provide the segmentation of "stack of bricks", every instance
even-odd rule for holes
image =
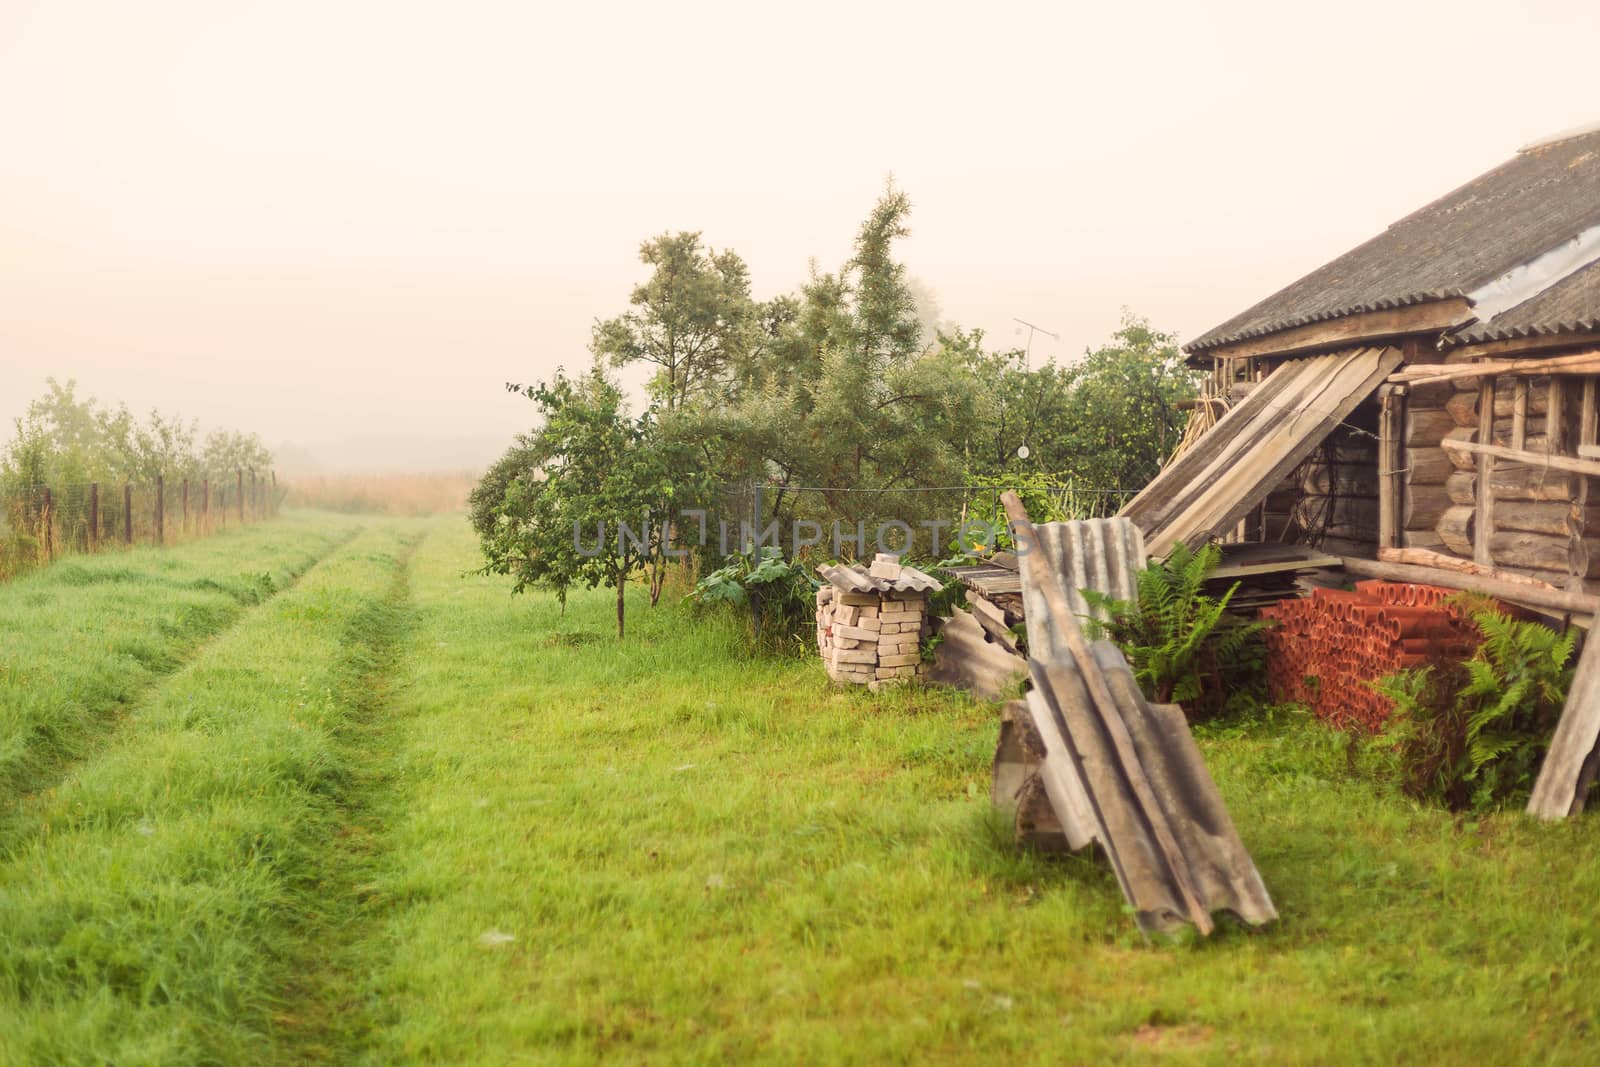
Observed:
[[[817,644],[829,676],[838,683],[867,685],[875,690],[882,684],[913,680],[925,672],[920,655],[920,644],[928,628],[926,594],[941,583],[917,569],[902,566],[897,556],[880,554],[869,567],[823,567],[822,572],[829,582],[817,592]]]

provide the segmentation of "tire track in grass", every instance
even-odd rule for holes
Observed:
[[[406,638],[415,621],[410,582],[411,562],[427,533],[409,539],[399,554],[386,595],[367,604],[347,625],[336,697],[347,711],[331,737],[347,773],[337,799],[337,829],[327,840],[319,856],[316,892],[309,899],[315,904],[301,916],[297,940],[304,954],[290,970],[295,976],[284,993],[284,1005],[274,1018],[294,1063],[346,1063],[367,1040],[374,1026],[364,987],[368,961],[380,951],[374,943],[380,898],[375,894],[385,828],[393,819],[396,807],[393,721],[388,713]]]
[[[192,612],[200,616],[198,639],[185,643],[186,627],[154,613],[148,624],[167,640],[150,645],[138,662],[150,672],[127,691],[102,689],[95,700],[43,690],[12,700],[0,690],[0,795],[10,795],[0,813],[0,859],[9,858],[37,828],[37,810],[50,791],[76,767],[100,751],[139,707],[160,697],[161,690],[273,600],[294,588],[307,574],[358,536],[364,528],[358,523],[338,532],[311,552],[280,562],[278,569],[259,573],[244,586],[218,575],[177,582],[149,574],[150,583],[175,585],[184,590],[214,591],[233,600],[236,606],[205,611],[188,602],[180,606],[180,618]],[[43,576],[63,581],[70,587],[125,580],[128,572],[118,568],[94,568],[66,563]]]
[[[302,583],[209,648],[199,662],[146,703],[105,749],[77,768],[43,802],[42,831],[0,865],[0,1063],[193,1064],[303,1062],[301,1037],[286,1025],[294,974],[337,938],[345,907],[333,891],[352,878],[336,865],[338,833],[360,802],[363,776],[350,762],[357,747],[350,704],[381,658],[373,605],[391,597],[413,522],[390,522],[369,530],[307,574]]]

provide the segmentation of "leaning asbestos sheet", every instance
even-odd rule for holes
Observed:
[[[1165,557],[1176,543],[1195,548],[1236,524],[1317,447],[1403,360],[1398,348],[1355,348],[1312,358],[1286,361],[1254,386],[1249,395],[1142,490],[1120,513],[1140,527],[1151,555]]]
[[[1585,645],[1569,689],[1568,697],[1527,806],[1528,813],[1549,821],[1581,813],[1600,764],[1600,635],[1591,635]]]
[[[1062,539],[1047,527],[1014,520],[1028,629],[1032,683],[1027,704],[1046,751],[1039,774],[1061,827],[1073,849],[1095,841],[1103,847],[1142,930],[1166,932],[1190,922],[1204,934],[1213,930],[1213,913],[1226,909],[1251,924],[1267,923],[1277,915],[1250,856],[1242,844],[1179,709],[1153,707],[1142,695],[1121,652],[1108,642],[1088,643],[1071,611],[1069,574],[1051,549]],[[1007,507],[1015,520],[1023,520],[1020,501],[1007,493]]]

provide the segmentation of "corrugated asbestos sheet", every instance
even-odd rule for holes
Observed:
[[[1527,806],[1528,813],[1547,820],[1579,814],[1600,767],[1600,639],[1591,638],[1586,643],[1573,678],[1566,703]]]
[[[1179,542],[1194,548],[1232,527],[1313,451],[1403,360],[1396,348],[1357,348],[1306,359],[1285,361],[1256,386],[1188,451],[1172,462],[1121,511],[1143,534],[1147,551],[1162,558]]]
[[[1104,617],[1104,612],[1091,607],[1082,592],[1085,588],[1122,601],[1137,601],[1136,572],[1146,565],[1143,536],[1137,526],[1124,518],[1101,518],[1035,525],[1035,530],[1064,583],[1070,608],[1076,617]]]
[[[1188,922],[1205,934],[1213,928],[1212,913],[1227,909],[1253,925],[1268,922],[1277,915],[1257,870],[1239,838],[1179,709],[1153,707],[1142,695],[1122,654],[1109,642],[1087,643],[1069,605],[1074,585],[1056,533],[1020,520],[1015,526],[1029,630],[1031,689],[1027,703],[1047,753],[1039,771],[1053,809],[1072,848],[1096,841],[1103,847],[1143,931],[1171,931]],[[1020,512],[1021,504],[1011,495],[1007,510]]]
[[[1447,343],[1462,344],[1506,339],[1600,330],[1600,262],[1579,270],[1527,300],[1505,311],[1484,323],[1474,323],[1446,336]]]

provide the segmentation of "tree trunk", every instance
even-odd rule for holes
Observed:
[[[617,591],[616,611],[617,629],[619,640],[624,636],[625,595],[627,572],[623,571],[618,574],[616,587]]]

